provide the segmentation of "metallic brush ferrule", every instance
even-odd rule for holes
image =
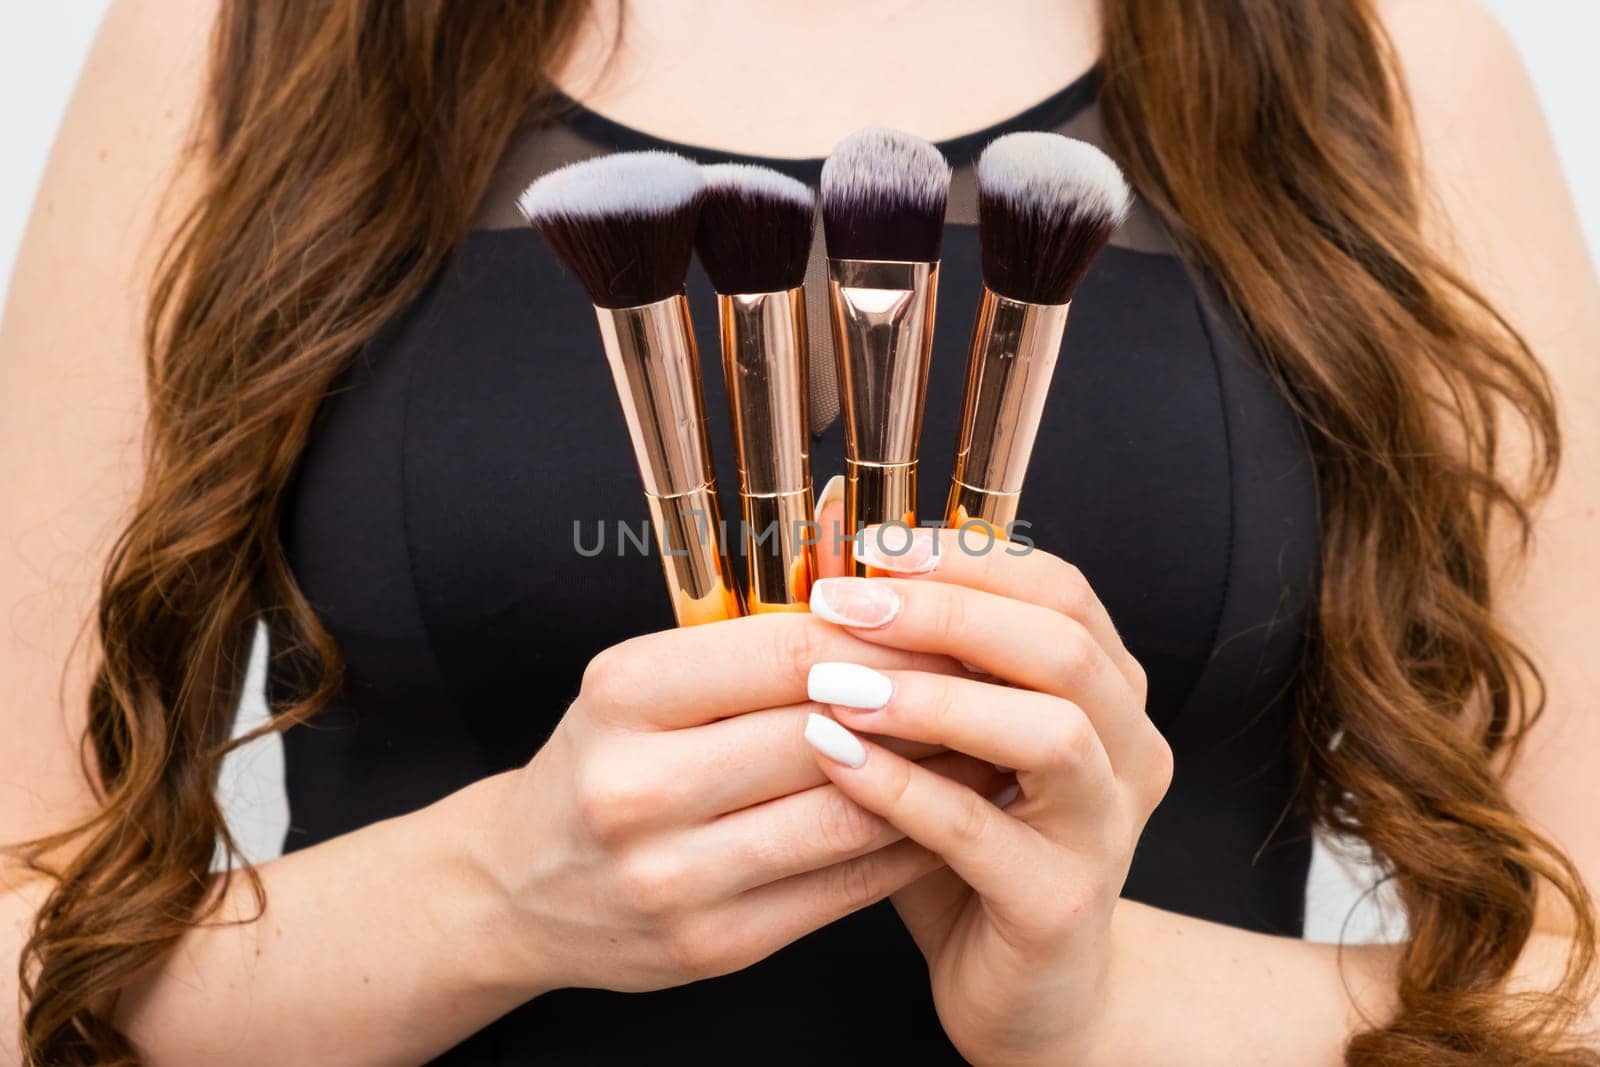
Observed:
[[[863,526],[893,522],[916,525],[916,467],[933,333],[939,269],[938,263],[829,259],[829,289],[846,439],[846,532],[853,537]],[[855,574],[866,571],[850,560]]]
[[[1017,515],[1017,507],[1063,337],[1070,304],[1042,305],[1022,302],[1003,297],[984,287],[973,335],[964,400],[962,424],[945,522],[956,529],[975,520],[989,525],[998,537],[1006,538]]]
[[[687,625],[735,617],[743,613],[738,590],[729,580],[730,574],[719,536],[721,525],[701,396],[699,362],[686,299],[681,294],[643,306],[617,309],[596,308],[604,351],[613,376],[648,501],[663,568],[678,624]]]
[[[815,564],[808,440],[808,351],[803,287],[780,292],[718,296],[722,359],[735,442],[744,529],[748,604],[751,612],[805,610]]]

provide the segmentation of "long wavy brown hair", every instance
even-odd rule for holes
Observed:
[[[1551,388],[1524,343],[1423,238],[1423,191],[1395,59],[1368,0],[1119,0],[1105,6],[1100,104],[1125,166],[1196,264],[1216,279],[1305,423],[1315,450],[1323,501],[1323,579],[1302,715],[1308,799],[1321,826],[1362,839],[1400,892],[1411,931],[1399,962],[1398,1010],[1351,1041],[1347,1062],[1385,1065],[1600,1064],[1566,1035],[1585,997],[1596,939],[1590,901],[1572,863],[1514,812],[1497,771],[1540,708],[1536,673],[1496,620],[1488,532],[1498,515],[1528,532],[1530,503],[1553,479],[1559,444]],[[422,291],[463,233],[514,130],[538,110],[587,6],[584,0],[286,0],[268,4],[229,0],[219,16],[207,114],[195,140],[207,186],[168,249],[148,314],[149,469],[136,511],[105,569],[85,758],[104,801],[94,820],[26,849],[57,878],[22,956],[23,1044],[28,1065],[136,1064],[138,1055],[112,1022],[117,995],[214,909],[229,875],[208,875],[218,847],[233,849],[215,794],[254,623],[267,617],[295,690],[269,730],[312,716],[340,685],[339,652],[296,586],[278,539],[281,500],[321,401],[360,347]],[[1504,985],[1544,906],[1564,916],[1577,935],[1565,976],[1553,990],[1508,994]],[[1528,477],[1508,478],[1496,462],[1505,419],[1519,420],[1535,445]]]

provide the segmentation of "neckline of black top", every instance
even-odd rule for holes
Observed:
[[[666,150],[702,163],[728,161],[761,164],[813,183],[819,175],[825,157],[781,157],[752,155],[659,137],[604,116],[557,90],[552,98],[556,116],[585,138],[616,151]],[[1094,101],[1098,93],[1099,69],[1098,63],[1043,100],[993,125],[935,143],[953,167],[973,165],[982,151],[994,139],[1007,133],[1056,128],[1066,123]]]

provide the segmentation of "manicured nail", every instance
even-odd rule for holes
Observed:
[[[845,490],[845,480],[843,474],[836,474],[825,483],[815,502],[815,511],[819,514],[831,506],[842,504]]]
[[[1017,799],[1020,794],[1020,787],[1014,783],[999,791],[990,797],[991,802],[997,807],[1003,809],[1007,807]]]
[[[841,662],[823,662],[812,665],[808,673],[808,695],[811,700],[821,703],[857,709],[874,710],[884,707],[892,696],[893,688],[890,678],[865,666]]]
[[[817,751],[831,760],[853,768],[860,768],[867,760],[867,752],[863,744],[853,733],[830,718],[812,712],[808,717],[804,733],[805,740]]]
[[[821,579],[813,584],[810,601],[811,611],[828,622],[846,626],[874,628],[889,624],[900,610],[900,597],[888,586],[876,580],[864,578],[845,577]]]
[[[932,572],[939,564],[936,531],[930,528],[911,528],[901,523],[866,527],[859,537],[855,551],[856,559],[876,568],[902,574],[926,574]]]

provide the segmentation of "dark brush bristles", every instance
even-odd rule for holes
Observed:
[[[805,184],[768,167],[730,163],[702,167],[705,184],[696,236],[696,249],[713,287],[722,294],[753,294],[785,291],[800,286],[804,281],[815,225],[815,196]]]
[[[984,284],[997,294],[1023,302],[1052,305],[1070,302],[1095,257],[1126,217],[1132,202],[1128,186],[1115,162],[1094,146],[1053,133],[1028,132],[1005,135],[987,146],[978,163],[979,229]]]
[[[849,135],[836,146],[821,171],[821,201],[828,254],[831,258],[923,262],[939,260],[950,180],[950,167],[935,145],[895,130],[869,127]]]
[[[656,302],[681,292],[692,253],[703,180],[698,165],[670,152],[651,151],[609,155],[568,165],[537,179],[519,198],[519,207],[531,226],[538,230],[597,306],[608,308],[636,307]]]

